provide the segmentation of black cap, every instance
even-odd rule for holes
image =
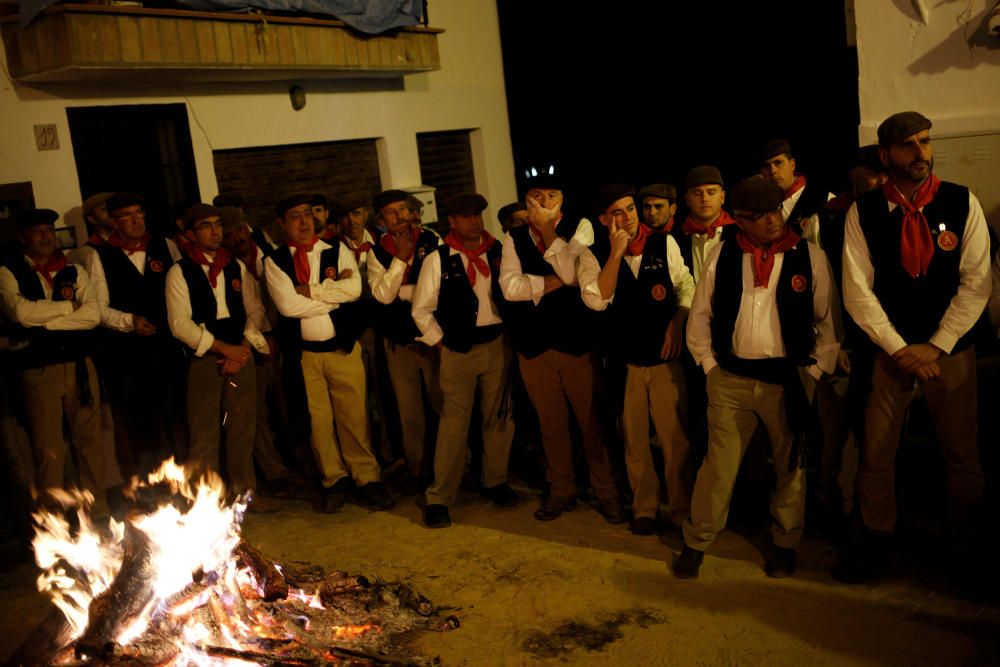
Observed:
[[[242,196],[236,193],[224,193],[214,196],[212,203],[213,205],[219,207],[242,207],[244,203],[244,200]]]
[[[755,213],[765,213],[773,211],[782,205],[784,198],[784,193],[781,187],[772,182],[759,177],[751,177],[741,181],[728,192],[727,198],[733,211],[747,211]]]
[[[322,194],[312,194],[312,199],[311,206],[319,206],[328,207],[328,200],[326,196]]]
[[[527,210],[524,202],[519,201],[510,203],[500,208],[498,212],[498,220],[502,226],[506,224],[514,212]]]
[[[107,211],[111,214],[118,210],[133,206],[145,204],[145,198],[141,195],[135,193],[123,192],[117,192],[112,197],[107,200]]]
[[[877,129],[878,143],[882,148],[887,148],[893,144],[914,134],[932,128],[932,122],[920,113],[913,111],[907,111],[894,114],[882,122]]]
[[[16,219],[16,226],[18,230],[25,230],[40,225],[50,225],[54,226],[60,215],[56,211],[49,209],[32,209],[19,212]]]
[[[188,208],[183,217],[183,224],[185,229],[190,229],[199,221],[214,216],[219,216],[221,219],[222,209],[205,203],[197,203]]]
[[[693,168],[689,171],[686,177],[684,186],[685,190],[701,185],[712,184],[717,184],[721,187],[724,187],[724,182],[721,173],[716,167],[708,165],[701,165]]]
[[[640,189],[636,198],[640,206],[645,198],[651,196],[670,200],[674,204],[677,198],[675,186],[661,183],[655,183],[647,185]]]
[[[331,214],[335,217],[341,217],[346,215],[350,212],[368,206],[368,199],[361,195],[353,194],[338,198],[330,203]]]
[[[854,167],[861,166],[869,169],[876,173],[883,173],[887,172],[887,168],[882,162],[879,153],[879,147],[876,143],[870,145],[864,146],[859,149],[851,166]]]
[[[382,208],[390,204],[402,201],[406,201],[410,194],[402,190],[395,189],[391,189],[381,192],[375,196],[372,203],[372,207],[376,214],[380,212]]]
[[[552,162],[529,166],[525,171],[526,180],[525,183],[525,191],[536,188],[557,190],[561,191],[565,190],[565,180],[560,169]]]
[[[761,152],[759,162],[761,164],[778,156],[784,154],[793,157],[793,154],[789,142],[783,139],[776,139],[766,143]]]
[[[314,195],[309,193],[296,193],[286,197],[278,202],[275,207],[275,211],[278,218],[283,218],[286,212],[292,208],[305,204],[312,206],[312,203]]]
[[[600,188],[595,199],[595,210],[599,215],[605,213],[609,207],[617,201],[625,197],[632,197],[634,201],[636,193],[635,188],[625,184],[615,183],[613,184],[608,184]]]
[[[444,211],[446,215],[476,215],[480,214],[487,208],[488,204],[487,200],[481,195],[477,193],[462,193],[451,198],[444,203]]]

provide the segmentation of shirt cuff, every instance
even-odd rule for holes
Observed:
[[[203,326],[202,327],[200,338],[194,353],[196,357],[203,357],[205,354],[211,347],[214,342],[214,335]]]
[[[889,336],[882,347],[891,356],[908,345],[902,337],[895,333]]]
[[[408,302],[412,302],[412,299],[415,286],[413,285],[401,285],[398,294],[398,298],[404,301]]]
[[[538,305],[544,295],[545,285],[545,281],[543,276],[530,274],[526,274],[528,279],[531,290],[531,299],[535,305]]]
[[[931,337],[929,342],[942,350],[944,354],[949,355],[957,342],[957,338],[951,334],[939,328]]]
[[[711,370],[718,366],[718,362],[716,360],[714,356],[709,356],[702,360],[701,364],[704,372],[707,377]]]
[[[439,325],[433,324],[427,332],[423,335],[415,338],[415,340],[431,347],[436,345],[443,340],[443,331]]]
[[[817,363],[807,367],[806,372],[811,376],[818,382],[821,379],[824,372]]]
[[[263,354],[268,354],[269,350],[265,338],[256,328],[247,327],[244,331],[244,336],[249,343],[259,352]]]
[[[551,260],[556,255],[563,251],[567,246],[566,241],[561,238],[557,238],[546,250],[543,256],[546,261]]]

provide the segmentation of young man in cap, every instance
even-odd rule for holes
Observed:
[[[844,300],[848,312],[877,348],[864,421],[864,440],[858,486],[865,533],[857,549],[849,552],[834,571],[834,576],[844,582],[863,581],[878,573],[886,564],[888,541],[896,523],[895,458],[905,413],[918,384],[930,410],[944,455],[950,502],[949,525],[958,541],[967,541],[974,527],[974,513],[983,498],[984,480],[977,449],[977,394],[975,350],[969,333],[983,311],[990,294],[989,237],[981,205],[968,188],[941,180],[933,174],[933,151],[930,134],[931,121],[915,111],[892,114],[878,127],[879,156],[890,172],[887,183],[856,200],[847,214],[844,248]]]
[[[696,285],[699,280],[707,258],[711,251],[722,242],[723,238],[735,232],[732,219],[722,207],[726,196],[723,179],[717,167],[702,164],[689,170],[684,183],[684,197],[688,212],[685,221],[675,236],[687,264],[691,269]]]
[[[482,475],[483,495],[501,507],[514,507],[519,499],[506,480],[513,430],[509,407],[502,405],[511,353],[503,338],[502,314],[504,302],[498,282],[501,246],[484,228],[482,214],[487,206],[485,198],[477,194],[462,194],[445,203],[450,229],[443,246],[425,260],[414,294],[412,315],[423,335],[418,340],[441,349],[440,381],[444,399],[436,443],[433,484],[426,491],[425,524],[432,529],[451,525],[449,507],[454,503],[466,462],[469,423],[478,388],[482,419],[483,465]]]
[[[36,209],[19,213],[16,223],[23,254],[12,258],[0,271],[0,300],[6,316],[15,326],[15,336],[26,341],[27,345],[16,353],[21,370],[21,388],[35,459],[35,485],[43,495],[39,501],[47,505],[56,502],[45,492],[63,487],[68,452],[63,432],[64,416],[68,424],[80,486],[94,495],[94,512],[98,517],[107,514],[104,450],[100,437],[99,389],[97,375],[91,360],[92,330],[100,323],[100,312],[86,269],[70,264],[57,248],[54,227],[59,214],[49,209]]]
[[[626,522],[597,413],[599,367],[595,349],[599,338],[597,328],[599,317],[582,303],[576,272],[577,258],[594,242],[594,232],[589,220],[562,216],[563,186],[559,175],[538,170],[528,180],[525,204],[529,215],[529,224],[512,229],[504,240],[499,284],[509,304],[505,319],[527,392],[539,418],[549,489],[534,517],[542,521],[554,520],[575,506],[577,493],[567,401],[581,430],[591,484],[597,498],[597,507],[609,524]]]
[[[433,232],[420,227],[407,203],[409,194],[400,190],[387,190],[374,197],[373,208],[388,228],[374,249],[375,261],[368,261],[368,278],[374,298],[385,307],[381,313],[388,370],[398,408],[403,440],[403,450],[410,477],[402,491],[409,496],[419,493],[426,487],[428,469],[433,463],[424,456],[427,428],[425,422],[425,391],[433,413],[440,414],[442,398],[438,377],[439,351],[416,340],[421,334],[411,314],[412,297],[423,261],[438,248],[441,239]]]
[[[171,333],[191,351],[187,382],[187,412],[190,434],[189,459],[197,469],[220,471],[220,430],[225,432],[225,470],[232,493],[241,493],[256,487],[252,458],[256,413],[256,388],[252,350],[266,351],[267,347],[259,328],[264,313],[253,279],[249,281],[246,266],[222,248],[221,209],[200,202],[189,208],[183,218],[188,254],[168,270],[166,281],[167,314]],[[250,507],[264,509],[266,504],[256,497]]]
[[[528,223],[528,217],[526,205],[522,202],[513,202],[502,207],[498,213],[498,220],[504,233],[509,233],[511,229]]]
[[[759,420],[767,431],[771,444],[777,483],[771,504],[773,548],[765,570],[771,577],[787,577],[795,571],[795,550],[802,535],[805,504],[804,461],[812,392],[821,373],[834,371],[839,343],[838,304],[825,254],[816,245],[806,242],[785,224],[781,208],[784,192],[773,183],[757,178],[742,180],[729,194],[739,232],[719,245],[709,257],[692,305],[687,334],[689,350],[707,375],[709,440],[707,457],[696,478],[690,516],[684,525],[684,549],[674,563],[675,577],[696,578],[704,554],[726,522],[731,495],[740,462]]]
[[[592,309],[610,312],[609,332],[613,349],[626,363],[627,373],[624,397],[623,419],[626,464],[633,493],[633,534],[654,535],[660,490],[650,445],[649,423],[651,418],[663,448],[669,520],[679,528],[690,511],[690,492],[693,480],[687,431],[687,399],[684,375],[680,362],[684,327],[695,289],[694,282],[680,254],[676,241],[664,231],[669,216],[657,208],[647,217],[660,225],[656,228],[639,223],[633,187],[615,184],[603,187],[598,196],[599,220],[609,230],[608,240],[597,242],[580,256],[578,273],[583,302]],[[655,194],[651,198],[668,200]]]
[[[261,255],[261,261],[275,249],[275,245],[272,239],[263,228],[259,226],[255,227],[244,221],[249,230],[249,234],[250,238],[257,247]],[[236,193],[222,193],[213,198],[213,205],[220,208],[232,207],[238,209],[241,214],[243,213],[244,200],[242,196]]]
[[[278,203],[276,210],[286,233],[286,245],[275,251],[265,264],[265,274],[270,294],[280,314],[279,325],[301,350],[301,365],[311,424],[311,443],[321,472],[324,491],[321,509],[327,513],[342,509],[350,482],[354,481],[358,503],[375,510],[386,510],[394,505],[381,480],[381,470],[372,449],[366,408],[364,370],[357,340],[361,332],[349,306],[361,295],[361,281],[354,255],[336,239],[330,245],[316,237],[310,195],[293,195]]]
[[[164,238],[151,236],[147,229],[142,197],[128,193],[117,193],[106,202],[116,231],[90,257],[87,267],[101,312],[102,369],[110,402],[115,408],[116,417],[126,436],[120,444],[119,459],[126,475],[149,473],[176,452],[177,418],[181,414],[176,369],[182,362],[181,350],[168,328],[165,289],[167,273],[174,263]]]
[[[797,164],[788,141],[781,139],[768,142],[762,150],[759,163],[761,177],[779,186],[783,192],[782,212],[786,222],[795,233],[815,243],[820,244],[820,221],[817,215],[831,195],[814,184],[808,184],[806,177],[797,171]]]
[[[114,232],[114,226],[107,208],[107,203],[114,193],[103,192],[92,195],[83,202],[83,216],[90,235],[85,244],[69,253],[69,258],[72,263],[86,266],[88,259],[98,246],[103,245]]]

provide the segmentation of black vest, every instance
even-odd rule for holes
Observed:
[[[502,333],[503,325],[477,327],[477,316],[481,304],[469,282],[467,270],[463,262],[461,253],[451,254],[451,247],[443,244],[438,250],[441,262],[441,277],[437,308],[434,315],[443,332],[443,344],[451,350],[462,353],[469,352],[473,345],[492,341]],[[502,320],[507,303],[504,299],[499,284],[499,271],[503,245],[496,241],[484,255],[490,267],[491,297]],[[477,274],[477,280],[486,280],[481,274]]]
[[[807,183],[795,205],[787,218],[786,222],[798,235],[802,236],[802,221],[820,212],[824,207],[827,201],[828,193],[821,188],[817,186]]]
[[[365,306],[360,300],[341,304],[329,313],[334,329],[334,337],[326,341],[306,341],[302,339],[300,318],[291,318],[278,314],[278,329],[283,344],[297,350],[320,352],[339,350],[350,352],[367,326],[367,321],[363,313]],[[329,247],[320,253],[320,270],[321,280],[328,276],[336,280],[339,264],[339,255],[342,244],[338,239],[332,239]],[[293,258],[289,246],[283,245],[272,253],[271,258],[279,268],[287,274],[295,286],[300,285],[296,273]]]
[[[202,266],[186,256],[178,262],[188,287],[192,310],[192,320],[199,324],[204,324],[207,330],[220,340],[229,344],[238,345],[243,341],[247,318],[242,296],[242,277],[239,262],[234,258],[224,268],[216,280],[224,280],[226,300],[226,305],[230,314],[228,318],[217,320],[217,303],[213,289]]]
[[[509,302],[505,319],[514,349],[527,358],[533,358],[550,349],[554,349],[577,356],[592,351],[600,337],[600,330],[603,320],[602,314],[592,310],[583,303],[578,285],[568,285],[543,295],[537,306],[530,300]],[[523,225],[509,230],[523,274],[545,276],[556,274],[553,267],[548,263],[530,235],[530,225]],[[580,221],[572,222],[565,220],[557,226],[556,232],[558,236],[568,242],[576,232]]]
[[[129,259],[125,251],[109,244],[98,246],[96,249],[103,267],[109,292],[109,305],[113,309],[141,316],[152,322],[158,330],[168,334],[165,293],[166,273],[174,263],[164,238],[156,237],[151,239],[147,247],[144,273],[140,273]]]
[[[93,343],[93,330],[63,331],[48,330],[41,326],[24,327],[16,324],[12,327],[16,332],[15,338],[26,339],[28,343],[27,347],[17,353],[17,364],[22,368],[39,368],[53,364],[82,360],[90,354]],[[22,258],[16,257],[8,264],[8,268],[16,278],[21,296],[32,301],[40,301],[47,300],[38,275]],[[52,301],[67,301],[75,298],[78,273],[76,266],[69,264],[53,277]]]
[[[258,247],[262,255],[265,259],[271,255],[275,250],[271,243],[268,240],[263,230],[257,226],[251,229],[250,238]]]
[[[813,277],[807,241],[802,238],[794,248],[785,252],[780,273],[776,277],[773,272],[770,279],[778,281],[775,295],[781,329],[780,333],[786,352],[785,359],[797,365],[810,365],[816,338],[813,307]],[[748,285],[743,285],[743,250],[734,238],[723,243],[716,266],[715,287],[713,298],[711,330],[712,346],[720,365],[729,371],[732,367],[731,362],[735,357],[732,352],[732,340],[744,290],[753,290],[752,282]]]
[[[382,315],[379,320],[383,329],[381,333],[394,344],[404,345],[412,343],[421,333],[411,317],[411,302],[401,300],[398,296],[392,303],[382,306]],[[424,229],[418,238],[410,268],[402,285],[416,285],[424,259],[439,247],[439,238],[434,232]],[[378,260],[387,271],[394,257],[378,243],[372,248]]]
[[[893,326],[909,344],[927,342],[939,326],[941,319],[957,292],[961,279],[959,268],[966,221],[969,210],[969,191],[966,187],[943,181],[934,200],[923,209],[936,248],[926,275],[912,278],[901,265],[900,242],[903,208],[898,205],[890,214],[887,201],[880,188],[867,194],[857,200],[860,226],[865,236],[873,265],[875,269],[873,291]],[[941,249],[942,224],[946,231],[954,234],[958,242],[948,250]],[[961,351],[972,343],[968,331],[956,344],[953,352]]]
[[[645,244],[637,276],[633,275],[632,271],[625,259],[621,260],[613,302],[608,306],[609,319],[607,326],[609,349],[616,350],[624,362],[641,366],[654,366],[665,362],[660,356],[667,327],[679,308],[671,278],[667,255],[667,234],[655,233],[650,235]],[[607,244],[595,242],[591,249],[602,267],[607,263],[611,251]]]

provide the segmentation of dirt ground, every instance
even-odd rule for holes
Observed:
[[[678,532],[658,537],[633,537],[624,526],[607,525],[596,512],[584,506],[548,524],[531,517],[538,500],[532,496],[514,510],[498,510],[479,498],[464,495],[452,513],[454,526],[432,531],[422,527],[420,509],[408,498],[390,513],[371,513],[352,504],[336,515],[317,514],[304,501],[281,501],[281,512],[246,517],[244,535],[277,561],[302,561],[387,579],[406,579],[436,604],[454,607],[463,624],[456,631],[424,634],[415,639],[414,648],[424,655],[439,656],[443,665],[826,665],[831,664],[912,665],[1000,665],[1000,610],[995,604],[959,598],[914,567],[874,586],[848,587],[834,582],[828,574],[835,552],[825,543],[808,537],[800,550],[800,571],[793,579],[771,580],[762,573],[763,554],[746,538],[726,530],[707,555],[698,581],[674,580],[667,563],[681,544]],[[33,590],[34,567],[25,565],[0,573],[0,659],[6,659],[47,611],[47,602]]]

